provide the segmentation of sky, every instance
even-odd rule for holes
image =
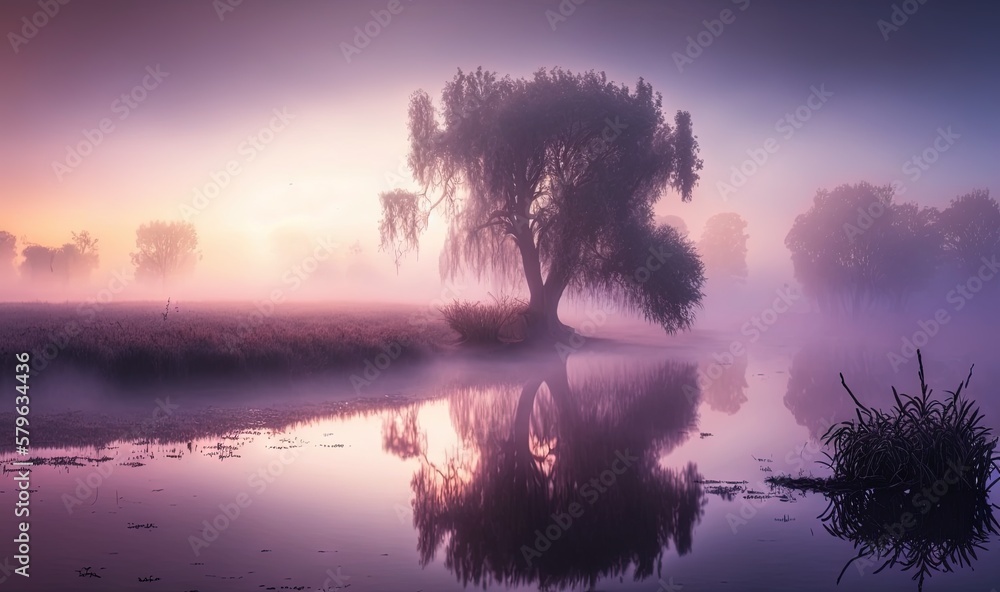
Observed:
[[[1000,67],[1000,11],[987,2],[946,3],[940,0],[772,2],[762,0],[644,1],[563,0],[461,1],[178,0],[169,2],[5,0],[0,6],[0,76],[0,124],[5,133],[0,148],[0,226],[26,243],[60,246],[74,231],[87,230],[100,239],[101,278],[128,267],[138,225],[154,220],[190,220],[198,230],[202,255],[196,274],[197,296],[231,298],[264,293],[318,247],[331,254],[309,292],[339,299],[430,297],[442,291],[437,262],[445,221],[434,218],[418,257],[406,259],[397,274],[391,255],[378,252],[379,192],[399,186],[415,188],[406,169],[408,97],[423,88],[435,99],[456,72],[482,68],[513,77],[527,77],[540,68],[604,71],[615,82],[633,85],[641,76],[663,95],[666,116],[689,110],[705,164],[691,203],[666,193],[656,211],[683,217],[696,239],[709,215],[733,210],[748,219],[750,274],[791,274],[783,239],[795,217],[807,209],[816,190],[853,182],[898,183],[901,200],[941,207],[972,188],[1000,188],[995,158],[1000,152],[1000,118],[996,113]]]

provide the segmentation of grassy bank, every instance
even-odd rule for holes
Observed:
[[[298,376],[341,370],[357,372],[380,356],[392,355],[393,364],[420,361],[449,348],[458,338],[437,312],[426,308],[384,305],[324,305],[282,304],[266,315],[249,303],[213,304],[171,303],[168,308],[165,303],[116,303],[100,307],[75,304],[0,304],[0,348],[5,359],[21,351],[31,352],[33,371],[39,379],[64,369],[88,372],[120,383],[155,383],[218,378],[268,376]]]

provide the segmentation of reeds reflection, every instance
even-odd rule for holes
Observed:
[[[904,571],[912,570],[918,591],[923,590],[924,579],[934,572],[950,572],[954,569],[969,566],[977,559],[976,550],[985,550],[991,535],[997,533],[998,525],[985,489],[954,488],[939,496],[921,497],[923,493],[897,487],[892,488],[830,493],[828,506],[821,518],[827,531],[839,538],[852,542],[858,554],[845,565],[838,579],[838,584],[853,562],[863,572],[866,566],[874,566],[877,573],[888,567],[898,567]],[[929,499],[939,499],[937,504],[930,504]]]
[[[911,395],[891,389],[894,406],[884,410],[862,404],[842,374],[841,385],[854,404],[856,419],[832,426],[824,436],[829,462],[822,462],[834,473],[827,478],[781,476],[770,480],[773,484],[824,492],[830,503],[821,518],[828,533],[852,542],[858,553],[842,569],[838,583],[853,562],[860,568],[877,564],[875,574],[892,565],[912,573],[920,591],[926,578],[936,571],[950,572],[956,567],[969,566],[999,527],[988,497],[999,457],[995,456],[997,441],[975,402],[964,396],[972,378],[972,370],[956,388],[936,397],[926,381],[922,356],[918,350],[920,393]]]
[[[665,552],[672,544],[679,555],[693,550],[692,530],[702,516],[705,500],[694,463],[678,470],[661,467],[660,456],[685,440],[694,424],[698,399],[685,397],[681,386],[695,383],[695,365],[667,362],[600,365],[588,362],[578,369],[556,358],[519,368],[520,386],[509,382],[457,385],[449,395],[451,420],[468,454],[450,454],[438,465],[424,455],[411,483],[420,559],[425,566],[443,549],[445,564],[462,584],[534,584],[546,589],[595,584],[601,578],[620,576],[632,568],[635,579],[647,578],[661,565]],[[422,437],[411,430],[385,430],[386,450],[411,451],[397,441],[403,431],[418,443]],[[570,525],[564,519],[576,508]],[[556,528],[556,515],[564,517]]]

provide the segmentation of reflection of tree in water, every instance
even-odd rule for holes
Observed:
[[[383,425],[383,449],[394,454],[403,460],[407,459],[422,456],[426,448],[426,436],[419,431],[417,419],[418,407],[409,407],[386,415]]]
[[[894,374],[882,351],[862,345],[848,346],[831,343],[816,342],[805,346],[793,357],[784,404],[792,413],[798,424],[808,428],[812,437],[819,440],[832,424],[855,418],[855,406],[839,381],[841,372],[857,398],[864,403],[892,403],[891,385],[895,383],[903,391],[911,390],[910,377]]]
[[[748,361],[746,355],[735,356],[732,364],[721,365],[712,359],[703,365],[703,372],[707,379],[703,397],[711,409],[731,415],[735,414],[748,399],[745,392],[748,387],[746,376]],[[711,376],[720,370],[709,373],[715,365],[722,371],[716,379]]]
[[[697,397],[685,398],[680,387],[694,382],[695,366],[661,363],[641,368],[587,366],[585,375],[570,381],[564,362],[556,361],[521,372],[522,387],[487,385],[450,394],[451,418],[463,446],[473,454],[449,456],[442,465],[431,464],[425,456],[411,483],[414,491],[414,518],[422,564],[428,564],[444,544],[445,564],[463,584],[536,584],[545,589],[595,584],[598,579],[622,575],[633,565],[636,579],[652,576],[671,540],[680,555],[691,551],[693,526],[702,518],[704,499],[695,465],[689,464],[681,471],[660,467],[659,456],[681,443],[694,423]],[[540,556],[525,553],[553,522],[553,514],[567,513],[574,502],[584,508]],[[622,457],[635,459],[627,469],[614,462]],[[601,475],[616,475],[610,486],[600,482]],[[621,474],[606,472],[617,467]]]

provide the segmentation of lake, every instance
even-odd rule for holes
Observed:
[[[614,344],[514,363],[444,363],[416,376],[387,374],[370,384],[359,401],[347,377],[313,379],[301,384],[250,385],[216,399],[188,391],[159,391],[77,405],[73,412],[50,403],[31,420],[42,442],[34,445],[31,478],[31,582],[6,574],[0,590],[464,590],[788,590],[917,590],[912,571],[859,560],[840,573],[856,552],[852,542],[830,535],[821,519],[829,504],[822,495],[773,489],[763,479],[780,474],[824,476],[818,439],[830,424],[854,417],[853,404],[840,383],[840,371],[863,403],[889,407],[892,385],[907,393],[917,391],[916,359],[893,372],[883,350],[866,343],[754,343],[741,355],[729,356],[730,337],[712,334],[673,348]],[[930,575],[924,590],[991,590],[997,585],[1000,567],[981,552],[972,566]],[[938,392],[955,387],[967,374],[974,357],[955,348],[938,347],[936,360],[925,362],[929,382]],[[1000,384],[996,366],[977,364],[969,389],[994,427],[998,409],[991,396]],[[16,502],[14,454],[6,446],[0,502],[10,509]],[[5,519],[5,537],[15,535],[13,522]],[[36,398],[57,391],[38,388]]]

